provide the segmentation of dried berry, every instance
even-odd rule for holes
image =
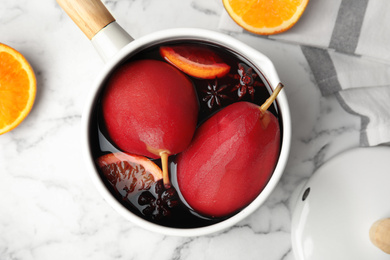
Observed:
[[[154,193],[152,190],[148,191],[144,191],[139,195],[138,200],[138,205],[143,206],[142,213],[143,215],[153,220],[158,221],[164,218],[171,216],[171,210],[180,204],[178,195],[174,187],[168,188],[170,189],[165,189],[163,182],[160,180],[154,185]]]

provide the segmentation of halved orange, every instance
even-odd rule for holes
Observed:
[[[36,79],[32,68],[24,56],[14,49],[6,45],[0,43],[0,135],[13,129],[23,121],[30,111],[34,103],[36,92]]]
[[[164,46],[160,47],[160,53],[163,58],[170,63],[185,73],[189,75],[197,78],[206,79],[214,79],[217,77],[222,77],[226,75],[230,70],[230,66],[223,62],[221,58],[213,51],[205,46],[182,44],[184,45],[170,46]]]
[[[283,32],[291,28],[299,19],[303,13],[309,1],[310,0],[234,0],[223,0],[224,7],[228,13],[236,23],[248,31],[256,34],[267,35],[275,34]]]
[[[103,155],[96,160],[98,166],[108,181],[119,194],[124,198],[126,198],[130,195],[143,190],[148,190],[152,185],[163,177],[162,170],[152,161],[145,157],[120,152]]]

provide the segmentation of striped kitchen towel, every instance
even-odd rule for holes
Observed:
[[[349,112],[361,116],[361,146],[371,146],[390,142],[390,10],[390,0],[310,0],[305,12],[295,26],[283,33],[270,36],[259,36],[275,40],[300,44],[302,52],[310,67],[322,95],[336,95],[341,105]],[[224,10],[220,20],[219,28],[224,31],[233,32],[243,32],[243,29],[236,24]]]

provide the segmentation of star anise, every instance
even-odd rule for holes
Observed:
[[[260,86],[265,86],[262,82],[257,80],[258,76],[253,70],[253,68],[245,65],[246,64],[240,63],[238,65],[238,74],[234,75],[234,78],[239,80],[239,82],[232,88],[232,92],[237,90],[237,94],[240,100],[247,93],[251,95],[252,101],[254,98],[255,88],[253,87]]]
[[[207,89],[207,90],[202,91],[207,94],[202,99],[205,103],[206,101],[208,106],[211,110],[214,106],[214,104],[218,104],[216,105],[221,106],[221,100],[224,99],[228,98],[227,95],[221,93],[227,88],[227,85],[224,85],[220,87],[218,86],[218,82],[219,81],[215,80],[214,84],[208,84]]]

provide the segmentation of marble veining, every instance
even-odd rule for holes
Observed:
[[[123,219],[102,199],[86,174],[80,148],[80,122],[84,103],[89,87],[104,65],[88,40],[62,11],[53,0],[39,2],[23,0],[2,0],[0,4],[0,42],[10,45],[22,52],[31,63],[37,75],[38,89],[36,102],[32,111],[23,123],[13,131],[0,137],[0,259],[6,260],[55,259],[168,259],[182,260],[203,259],[245,259],[294,260],[291,245],[291,213],[294,202],[293,191],[312,175],[313,171],[338,153],[359,145],[360,118],[346,112],[339,104],[336,96],[322,97],[299,46],[255,36],[248,33],[230,33],[231,35],[261,51],[273,61],[281,79],[285,83],[293,120],[293,136],[291,152],[286,170],[280,182],[265,204],[249,217],[231,228],[220,233],[202,237],[186,238],[164,236],[144,230]],[[111,0],[104,2],[124,28],[135,38],[159,30],[178,27],[194,27],[218,30],[219,17],[223,8],[220,0],[184,0],[178,1],[142,0]]]

